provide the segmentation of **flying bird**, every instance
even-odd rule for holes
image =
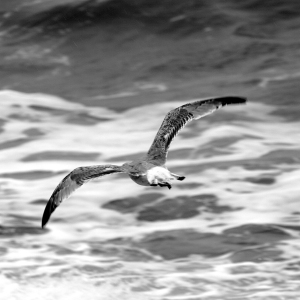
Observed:
[[[216,110],[223,106],[234,104],[241,104],[246,103],[246,98],[233,96],[210,98],[189,103],[183,105],[170,111],[165,117],[158,131],[150,148],[145,156],[134,161],[125,163],[121,166],[111,165],[98,165],[82,167],[78,167],[68,174],[58,185],[52,194],[45,208],[42,219],[42,228],[46,225],[55,209],[60,205],[63,200],[67,198],[78,188],[91,179],[114,173],[126,173],[135,182],[140,185],[149,186],[154,186],[167,187],[171,190],[171,180],[178,180],[183,181],[185,177],[170,172],[165,165],[170,144],[179,131],[189,122],[203,117],[212,113]]]

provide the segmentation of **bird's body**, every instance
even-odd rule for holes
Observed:
[[[184,179],[184,177],[172,173],[164,166],[159,166],[142,159],[128,163],[125,163],[123,166],[130,172],[129,177],[135,182],[140,185],[147,186],[167,186],[170,190],[171,186],[171,181],[175,179],[182,180]]]
[[[50,198],[45,208],[42,220],[42,227],[44,227],[53,212],[60,203],[79,187],[89,180],[98,177],[115,173],[126,173],[137,184],[145,186],[158,186],[171,188],[171,181],[176,180],[183,180],[185,177],[170,172],[166,166],[167,153],[171,142],[178,132],[182,128],[189,122],[212,113],[220,107],[231,104],[238,104],[247,102],[245,98],[231,97],[223,97],[200,100],[188,103],[172,110],[167,114],[162,123],[149,150],[145,156],[140,159],[126,163],[121,166],[109,165],[99,165],[76,168],[63,179],[56,188]]]

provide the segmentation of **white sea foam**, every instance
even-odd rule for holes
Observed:
[[[292,72],[294,73],[288,72],[290,73],[276,72],[274,75],[268,76],[263,77],[263,78],[260,83],[259,86],[263,88],[266,88],[269,83],[275,81],[280,81],[287,80],[291,78],[296,78],[300,77],[300,73],[299,71],[297,72]],[[276,73],[281,73],[280,75],[276,74]]]
[[[193,135],[179,134],[171,146],[171,150],[193,149],[190,156],[169,159],[168,167],[175,172],[184,168],[185,181],[174,183],[172,190],[148,188],[136,185],[124,175],[103,177],[80,188],[55,211],[48,226],[50,230],[45,234],[2,235],[0,286],[4,286],[1,299],[24,299],[24,294],[29,299],[41,298],[46,299],[69,299],[99,299],[135,299],[231,299],[252,296],[258,299],[271,299],[277,297],[296,299],[299,288],[295,281],[297,271],[288,269],[290,263],[299,264],[299,241],[294,239],[282,242],[275,249],[282,252],[283,261],[232,263],[228,255],[209,258],[196,255],[168,262],[144,249],[137,249],[139,254],[152,257],[151,264],[146,260],[127,261],[119,254],[133,249],[119,241],[129,239],[137,243],[149,234],[160,231],[192,229],[198,232],[220,234],[226,229],[251,223],[289,226],[285,231],[295,238],[300,235],[294,228],[299,222],[298,197],[300,192],[299,179],[299,122],[284,121],[284,117],[270,114],[276,108],[258,103],[248,103],[247,106],[227,107],[183,129]],[[48,95],[19,93],[12,91],[0,91],[1,119],[5,121],[0,132],[0,176],[1,216],[2,224],[12,228],[39,227],[44,205],[32,205],[33,200],[48,198],[61,179],[71,170],[81,165],[112,163],[120,156],[136,154],[147,151],[166,113],[183,103],[179,101],[153,104],[119,113],[101,107],[87,107]],[[163,194],[156,202],[183,196],[214,195],[218,200],[218,204],[232,209],[218,213],[203,210],[201,214],[190,218],[148,222],[135,219],[137,212],[125,214],[100,207],[104,204],[115,199],[138,197],[154,192]],[[30,155],[42,153],[48,151],[94,153],[100,152],[97,160],[87,157],[79,160],[23,160]],[[87,125],[70,123],[70,116],[82,114],[106,120]],[[206,149],[223,150],[212,155],[199,150]],[[183,184],[202,184],[194,188],[181,189]],[[47,176],[34,175],[38,172],[60,172]],[[266,184],[257,182],[261,178],[269,178],[271,182]],[[226,146],[218,142],[233,138]],[[99,253],[91,255],[93,246]],[[226,119],[229,114],[237,118]]]
[[[93,97],[87,98],[89,99],[98,100],[111,99],[122,98],[139,95],[141,90],[144,91],[148,91],[148,90],[152,91],[161,92],[165,91],[168,89],[166,85],[148,82],[137,82],[134,86],[134,87],[127,91],[119,92],[121,93],[102,95],[98,95]]]
[[[13,299],[17,300],[21,299],[36,300],[42,299],[47,300],[61,299],[68,300],[84,299],[97,300],[115,300],[120,299],[129,300],[133,299],[140,300],[149,300],[155,298],[140,293],[131,291],[129,287],[125,284],[118,282],[118,287],[116,290],[116,283],[112,280],[97,286],[92,281],[78,277],[56,278],[47,277],[47,278],[32,279],[25,283],[19,283],[15,280],[6,278],[4,276],[0,278],[1,289],[0,293],[1,299]]]

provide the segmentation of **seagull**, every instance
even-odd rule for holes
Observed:
[[[80,167],[76,168],[65,177],[62,180],[55,189],[46,205],[42,219],[42,228],[46,225],[55,209],[60,205],[63,200],[67,198],[78,188],[88,181],[95,178],[110,174],[119,173],[125,173],[135,182],[140,185],[147,186],[152,186],[167,187],[171,190],[171,180],[177,180],[182,181],[186,177],[169,172],[166,166],[167,155],[170,144],[179,131],[188,123],[193,120],[196,120],[212,113],[223,106],[234,104],[242,104],[247,102],[246,98],[234,96],[224,96],[226,97],[209,98],[188,103],[172,110],[166,115],[157,133],[151,146],[146,155],[139,159],[125,163],[121,166],[111,165],[99,165]]]

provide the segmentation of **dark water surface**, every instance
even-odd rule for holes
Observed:
[[[26,1],[14,0],[1,3],[0,110],[0,299],[160,299],[165,300],[300,299],[299,273],[300,259],[299,224],[300,106],[299,102],[300,86],[300,5],[298,1],[126,1]],[[124,175],[107,176],[83,186],[59,207],[44,231],[40,227],[42,212],[49,197],[60,180],[70,171],[78,166],[113,163],[119,164],[137,157],[147,151],[163,118],[168,111],[192,99],[224,94],[246,96],[250,100],[246,106],[228,107],[187,126],[173,142],[169,156],[168,169],[187,177],[184,181],[175,183],[171,190],[138,186]]]

